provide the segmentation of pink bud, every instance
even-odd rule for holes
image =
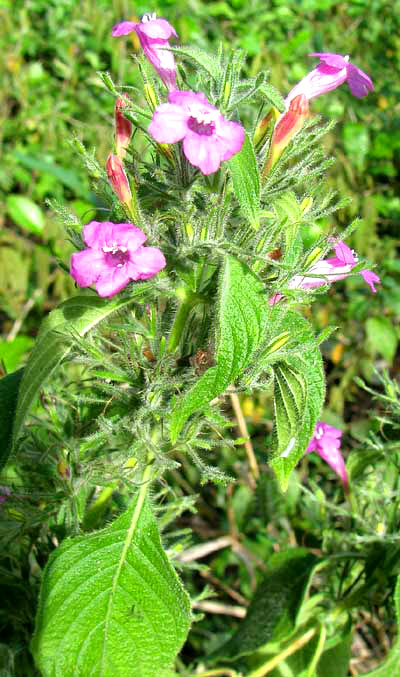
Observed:
[[[109,154],[106,165],[108,178],[114,191],[122,203],[129,205],[132,200],[132,196],[129,183],[122,161],[115,154]]]
[[[265,177],[273,166],[274,166],[284,150],[296,134],[300,131],[309,112],[308,100],[304,94],[300,94],[291,100],[288,111],[282,116],[275,127],[272,139],[270,152],[267,164],[263,174]]]
[[[115,110],[116,132],[116,150],[119,158],[123,159],[126,153],[126,150],[129,145],[132,136],[133,126],[131,122],[123,115],[122,110],[126,107],[128,98],[126,94],[123,98],[117,99]]]

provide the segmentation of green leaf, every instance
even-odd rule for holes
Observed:
[[[191,62],[194,67],[201,66],[214,80],[218,79],[220,72],[218,56],[209,52],[194,46],[186,46],[184,47],[172,47],[167,51],[171,51],[185,59],[185,58]]]
[[[37,664],[44,677],[71,677],[87,675],[125,677],[150,677],[170,675],[171,665],[186,638],[191,623],[190,600],[163,550],[156,522],[152,514],[147,496],[149,485],[148,480],[142,487],[131,507],[110,526],[103,530],[64,541],[50,558],[44,574],[32,650]]]
[[[21,369],[0,379],[0,470],[3,468],[8,459],[11,449],[12,430],[17,404],[19,388],[24,369]]]
[[[228,163],[232,178],[234,191],[242,211],[252,227],[258,230],[260,223],[260,176],[255,153],[252,142],[247,134],[246,139],[241,151],[232,158]]]
[[[0,361],[4,362],[6,369],[8,373],[16,370],[20,366],[21,360],[24,356],[27,353],[31,350],[35,340],[29,336],[17,335],[12,341],[0,340]]]
[[[283,113],[285,110],[285,103],[283,98],[278,90],[274,86],[269,83],[263,83],[258,90],[267,100],[270,104],[277,108],[279,112]]]
[[[30,198],[20,195],[9,195],[6,201],[7,210],[14,223],[23,229],[34,234],[40,235],[43,231],[45,224],[45,220],[44,215],[40,207],[33,202]]]
[[[382,355],[389,364],[392,364],[397,349],[398,339],[397,333],[390,320],[385,317],[372,317],[367,319],[366,324],[366,328],[367,338],[371,348],[375,351]]]
[[[400,663],[400,575],[397,580],[394,596],[398,629],[397,638],[388,655],[383,665],[365,675],[365,677],[395,677],[396,673],[398,674],[398,670]]]
[[[293,632],[298,614],[313,570],[318,561],[316,557],[305,548],[292,548],[282,552],[273,554],[268,562],[268,570],[263,581],[259,585],[245,617],[234,635],[214,656],[219,659],[235,660],[241,656],[253,653],[268,643],[283,640]]]
[[[280,328],[288,330],[292,336],[297,336],[297,346],[286,359],[272,365],[274,376],[274,397],[276,442],[270,463],[276,474],[282,490],[287,490],[290,474],[298,462],[306,452],[320,416],[325,396],[325,378],[322,357],[312,330],[308,322],[295,312],[288,312]]]
[[[171,424],[171,438],[175,442],[187,419],[194,413],[203,409],[212,399],[225,392],[227,388],[251,362],[256,350],[262,342],[269,310],[264,291],[263,285],[247,266],[230,256],[226,256],[220,280],[217,319],[216,352],[216,366],[211,368],[197,381],[195,385],[178,400],[172,413]]]
[[[39,332],[36,342],[25,368],[19,390],[13,425],[7,445],[11,450],[15,446],[18,435],[33,402],[43,384],[53,371],[69,353],[76,334],[83,336],[91,330],[112,313],[125,307],[143,297],[150,287],[150,283],[144,283],[133,286],[130,297],[111,301],[92,296],[79,296],[68,300],[60,305],[56,310],[52,311],[44,321]]]

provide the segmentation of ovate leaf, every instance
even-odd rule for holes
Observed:
[[[398,631],[397,638],[388,655],[383,665],[365,675],[365,677],[395,677],[398,673],[400,662],[400,576],[398,576],[394,597],[396,611]]]
[[[7,209],[9,214],[15,223],[22,229],[35,234],[41,234],[44,228],[45,222],[44,215],[40,207],[29,198],[21,195],[10,195],[7,199]]]
[[[228,163],[233,182],[233,188],[241,209],[251,226],[257,230],[259,228],[260,208],[260,176],[255,153],[252,143],[248,135],[246,135],[246,139],[241,151],[232,158]]]
[[[320,416],[325,396],[325,379],[322,356],[309,323],[297,313],[288,312],[282,325],[292,335],[297,336],[298,342],[297,346],[284,361],[273,364],[274,378],[275,440],[275,447],[271,455],[270,463],[276,474],[282,490],[287,489],[290,474],[298,462],[306,452]]]
[[[217,653],[219,659],[234,660],[241,656],[253,653],[270,642],[283,640],[291,634],[295,627],[296,621],[313,569],[317,563],[317,558],[305,548],[293,548],[273,555],[268,562],[268,569],[264,579],[258,587],[245,617],[234,635]]]
[[[187,636],[191,620],[189,599],[162,548],[158,529],[146,495],[149,488],[144,485],[130,508],[109,527],[101,531],[64,541],[52,555],[44,573],[35,633],[32,648],[37,665],[44,677],[70,677],[92,675],[98,677],[163,677],[170,674],[171,665]]]
[[[23,373],[23,368],[4,377],[0,381],[0,471],[7,461],[11,450],[12,429],[17,405],[19,388]]]
[[[203,409],[213,399],[224,392],[227,388],[251,362],[255,352],[263,340],[268,311],[268,306],[262,284],[249,268],[232,257],[226,256],[220,281],[217,320],[215,367],[208,370],[189,391],[179,398],[172,413],[171,426],[171,437],[175,442],[189,416]]]
[[[133,287],[130,297],[117,300],[106,300],[93,296],[80,296],[70,299],[63,303],[55,310],[51,312],[42,324],[34,347],[25,368],[19,388],[17,403],[14,417],[7,441],[8,448],[12,449],[31,406],[41,387],[52,372],[68,354],[75,339],[76,333],[82,337],[112,313],[143,297],[150,287],[150,283],[144,283]]]

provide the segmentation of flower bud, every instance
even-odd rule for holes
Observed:
[[[300,131],[309,112],[308,100],[304,94],[300,94],[292,99],[289,106],[289,110],[280,118],[274,130],[268,161],[262,175],[266,176],[279,159],[282,153],[296,134]]]
[[[270,111],[259,123],[256,128],[254,135],[253,142],[256,149],[261,147],[266,138],[270,131],[279,119],[280,115],[279,111],[273,106]]]
[[[122,203],[130,205],[132,201],[132,195],[128,179],[121,160],[115,154],[110,154],[107,160],[107,164],[106,165],[108,178],[114,191]]]
[[[133,130],[133,124],[123,115],[122,110],[126,107],[128,98],[126,94],[125,97],[117,99],[115,110],[116,132],[116,148],[117,154],[120,159],[123,159],[125,155],[131,139]]]

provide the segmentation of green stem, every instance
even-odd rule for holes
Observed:
[[[297,639],[279,654],[269,660],[249,675],[249,677],[263,677],[269,673],[285,659],[297,651],[310,641],[317,631],[316,627],[309,630]]]
[[[219,669],[212,670],[202,673],[198,674],[195,676],[192,677],[238,677],[238,673],[235,671],[231,669],[227,668],[217,668]]]
[[[190,312],[195,302],[194,296],[187,296],[183,298],[176,314],[175,320],[170,335],[168,345],[168,352],[172,353],[177,350],[181,338]]]
[[[312,660],[307,670],[306,677],[314,677],[315,675],[317,666],[324,648],[326,639],[327,633],[325,626],[322,626],[316,650]]]

